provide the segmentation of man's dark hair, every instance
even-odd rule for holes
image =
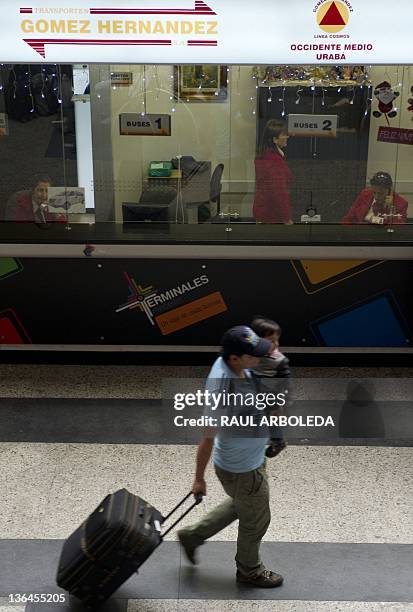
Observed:
[[[229,351],[226,351],[222,348],[219,354],[225,360],[223,361],[228,361],[229,357],[232,355],[239,357],[240,357],[246,353],[238,351],[233,350]]]
[[[256,314],[250,326],[257,335],[263,338],[267,337],[275,333],[280,336],[282,332],[281,328],[278,323],[272,320]]]
[[[37,174],[32,177],[30,185],[30,190],[33,191],[38,184],[41,183],[47,183],[52,184],[52,180],[49,176],[40,174]]]

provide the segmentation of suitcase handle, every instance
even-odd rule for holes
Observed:
[[[190,491],[170,512],[164,517],[164,521],[165,521],[173,514],[174,514],[177,509],[186,502],[188,498],[192,495],[192,491]],[[198,494],[194,495],[196,502],[192,507],[199,504],[202,500],[202,493],[196,493]]]
[[[203,497],[204,496],[200,493],[194,495],[195,501],[175,522],[168,528],[166,532],[161,535],[161,538],[165,537],[169,533],[188,513],[192,511],[194,507],[201,503]],[[171,515],[175,513],[178,508],[185,503],[192,494],[192,490],[174,507],[164,519],[165,522]]]

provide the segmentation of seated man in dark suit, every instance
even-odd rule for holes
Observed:
[[[40,224],[57,223],[67,223],[67,216],[63,214],[50,213],[48,210],[48,189],[51,184],[51,179],[46,176],[37,175],[33,179],[31,188],[26,191],[20,191],[12,195],[7,204],[6,209],[6,220],[18,222],[32,222]]]

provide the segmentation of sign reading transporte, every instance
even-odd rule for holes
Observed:
[[[160,136],[171,136],[171,116],[166,114],[155,114],[133,113],[123,113],[119,115],[120,127],[120,135],[137,135]]]
[[[411,0],[397,0],[397,9],[391,11],[386,0],[291,0],[284,2],[269,0],[256,0],[253,5],[245,1],[232,0],[94,0],[28,0],[23,4],[17,0],[2,0],[2,18],[0,22],[0,35],[2,42],[1,62],[109,63],[116,64],[151,63],[178,64],[182,63],[201,64],[301,64],[411,64],[413,55],[413,39],[411,35]]]
[[[306,136],[329,137],[337,137],[337,129],[338,115],[332,115],[291,114],[288,117],[288,134],[292,136]]]

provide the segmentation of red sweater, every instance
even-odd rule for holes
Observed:
[[[290,185],[292,181],[292,175],[284,158],[279,154],[274,151],[268,151],[263,154],[256,157],[255,162],[256,190],[253,208],[253,215],[258,222],[271,223],[286,223],[292,219],[292,210],[289,192]]]
[[[18,222],[37,222],[33,210],[32,196],[30,191],[19,194],[15,203],[15,207],[12,220]],[[45,217],[47,223],[67,223],[67,217],[65,214],[53,213],[49,213],[46,208]]]
[[[374,195],[372,189],[366,188],[360,192],[350,209],[342,220],[342,224],[359,224],[365,222],[365,217],[368,212],[369,211],[374,199]],[[407,212],[408,202],[395,192],[393,195],[393,201],[394,213],[401,214],[401,217],[393,217],[393,224],[402,224],[407,222]],[[384,218],[384,224],[390,223],[391,217]]]

